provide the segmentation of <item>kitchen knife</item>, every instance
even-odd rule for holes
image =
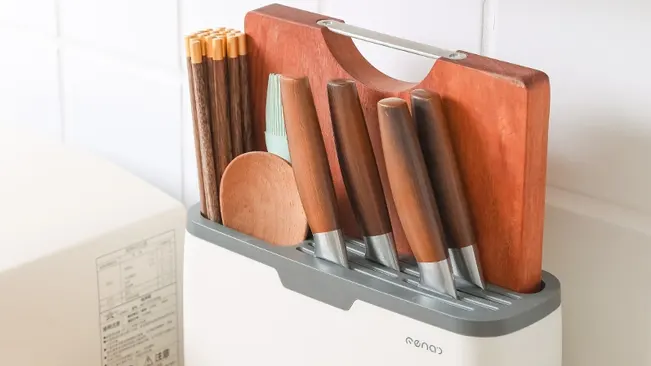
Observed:
[[[391,97],[383,99],[377,103],[380,134],[388,178],[398,215],[408,241],[416,259],[420,272],[420,285],[456,298],[456,292],[448,255],[436,217],[437,206],[420,147],[415,127],[411,119],[407,104],[403,99]]]
[[[411,98],[413,119],[416,126],[425,162],[441,216],[441,220],[447,241],[453,272],[481,288],[485,288],[485,284],[469,210],[454,153],[445,116],[443,112],[440,98],[438,94],[423,89],[418,89],[411,92]]]
[[[334,186],[330,171],[323,139],[308,79],[304,77],[295,78],[282,75],[280,79],[281,92],[290,157],[299,193],[307,218],[309,226],[313,233],[316,256],[349,268],[345,243],[340,228],[337,215],[338,209],[335,196]]]
[[[341,168],[345,187],[352,204],[353,212],[360,226],[363,237],[366,244],[366,258],[398,271],[400,269],[388,211],[384,197],[379,174],[366,124],[354,80],[334,79],[327,84],[329,106],[334,132],[336,150]]]

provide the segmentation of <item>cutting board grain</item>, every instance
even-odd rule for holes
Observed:
[[[533,292],[539,289],[542,269],[542,247],[550,89],[547,75],[541,71],[469,53],[467,58],[457,61],[439,59],[425,78],[420,83],[409,83],[393,79],[380,72],[364,59],[350,38],[336,34],[316,24],[318,20],[335,18],[274,4],[246,13],[245,31],[249,36],[254,138],[256,149],[265,150],[264,138],[266,83],[269,73],[308,75],[321,128],[324,138],[338,203],[340,222],[345,233],[356,237],[360,235],[344,185],[334,142],[332,123],[329,115],[326,87],[328,81],[337,78],[351,78],[356,80],[360,98],[379,171],[399,253],[403,256],[411,254],[395,208],[388,182],[378,126],[376,102],[383,98],[395,96],[408,100],[411,89],[420,88],[436,91],[442,98],[444,112],[449,121],[451,138],[469,204],[487,282],[516,291]]]

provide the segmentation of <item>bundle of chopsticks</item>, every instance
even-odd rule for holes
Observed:
[[[224,171],[232,159],[246,152],[253,150],[253,144],[247,51],[247,35],[242,32],[226,28],[205,29],[185,37],[186,54],[194,133],[195,150],[199,180],[201,212],[208,219],[221,223],[219,196],[219,185]]]

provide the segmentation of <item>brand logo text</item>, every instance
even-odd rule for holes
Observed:
[[[405,344],[411,345],[417,348],[423,349],[435,354],[442,355],[443,353],[443,349],[434,345],[419,340],[415,340],[411,337],[407,337],[405,340]]]

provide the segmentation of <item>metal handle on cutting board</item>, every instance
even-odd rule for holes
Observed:
[[[443,58],[454,60],[461,60],[467,57],[465,53],[457,51],[452,51],[421,43],[381,33],[333,20],[319,20],[316,24],[326,27],[331,31],[342,35],[395,49],[414,54],[434,59]]]

